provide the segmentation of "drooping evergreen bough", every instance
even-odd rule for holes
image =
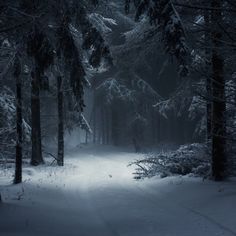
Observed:
[[[179,66],[179,75],[182,77],[188,76],[188,70],[189,72],[187,60],[188,56],[188,49],[186,43],[186,38],[183,25],[179,16],[174,6],[171,1],[167,0],[134,0],[133,2],[136,8],[135,20],[139,20],[142,15],[146,13],[147,17],[149,18],[150,24],[154,25],[158,28],[156,32],[161,32],[162,36],[162,40],[164,44],[165,51],[176,58]],[[125,0],[125,10],[127,14],[129,12],[131,0]]]

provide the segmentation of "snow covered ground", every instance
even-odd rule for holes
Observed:
[[[33,168],[29,166],[24,167],[24,182],[16,186],[11,185],[12,175],[12,170],[1,170],[0,178],[1,184],[0,190],[3,201],[0,205],[0,236],[7,236],[219,236],[223,235],[227,236],[236,235],[236,179],[222,183],[216,183],[198,178],[182,177],[169,177],[164,179],[154,178],[142,180],[134,180],[132,175],[133,167],[127,167],[127,164],[142,156],[129,152],[123,152],[119,150],[104,150],[99,149],[95,152],[81,149],[67,155],[65,167],[59,167],[47,165]]]

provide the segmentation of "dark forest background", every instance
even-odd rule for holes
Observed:
[[[79,132],[81,136],[77,143],[111,145],[123,147],[130,146],[137,152],[149,152],[165,146],[169,147],[197,143],[203,152],[202,157],[210,160],[210,176],[219,181],[232,174],[230,169],[235,165],[236,73],[235,69],[236,45],[236,3],[232,0],[213,0],[209,1],[195,0],[182,1],[156,0],[97,1],[33,0],[6,1],[0,0],[0,135],[1,161],[12,161],[16,163],[15,183],[21,182],[21,172],[22,160],[30,158],[32,166],[44,163],[44,156],[52,156],[60,166],[64,164],[64,145],[70,133]]]

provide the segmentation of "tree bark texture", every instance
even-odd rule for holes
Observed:
[[[22,142],[23,138],[22,125],[22,95],[21,80],[20,76],[17,76],[16,79],[16,148],[15,167],[15,172],[14,183],[17,184],[22,182]]]
[[[41,74],[39,68],[36,68],[34,72],[32,73],[31,90],[31,130],[32,148],[31,165],[38,165],[43,163],[42,151],[41,140],[41,129],[40,108],[40,78]]]
[[[57,78],[58,101],[58,150],[57,163],[59,166],[63,166],[64,164],[64,122],[63,115],[64,111],[63,106],[63,97],[62,78],[63,77],[59,76]]]
[[[225,177],[226,165],[226,138],[225,140],[226,132],[226,119],[225,115],[226,111],[225,90],[224,67],[224,62],[221,51],[222,42],[221,44],[222,34],[219,28],[218,23],[222,23],[222,14],[221,10],[211,10],[212,34],[212,93],[213,97],[212,108],[212,175],[214,179],[218,181],[223,179]],[[216,9],[220,9],[222,6],[222,0],[211,0],[212,8]]]

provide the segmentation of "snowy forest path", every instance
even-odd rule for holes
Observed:
[[[29,167],[24,168],[24,173],[28,175],[22,185],[6,187],[1,191],[5,202],[0,208],[0,236],[7,236],[88,236],[200,236],[218,236],[222,235],[229,236],[236,235],[235,212],[231,213],[230,209],[235,202],[236,193],[232,189],[231,182],[221,185],[210,182],[204,182],[198,179],[179,177],[173,177],[162,179],[155,178],[137,181],[133,179],[134,166],[128,167],[129,163],[144,156],[135,153],[109,150],[110,151],[83,152],[79,150],[67,156],[65,167],[43,166],[35,168]],[[227,200],[227,203],[221,206],[222,200]],[[11,225],[17,225],[16,229]]]

